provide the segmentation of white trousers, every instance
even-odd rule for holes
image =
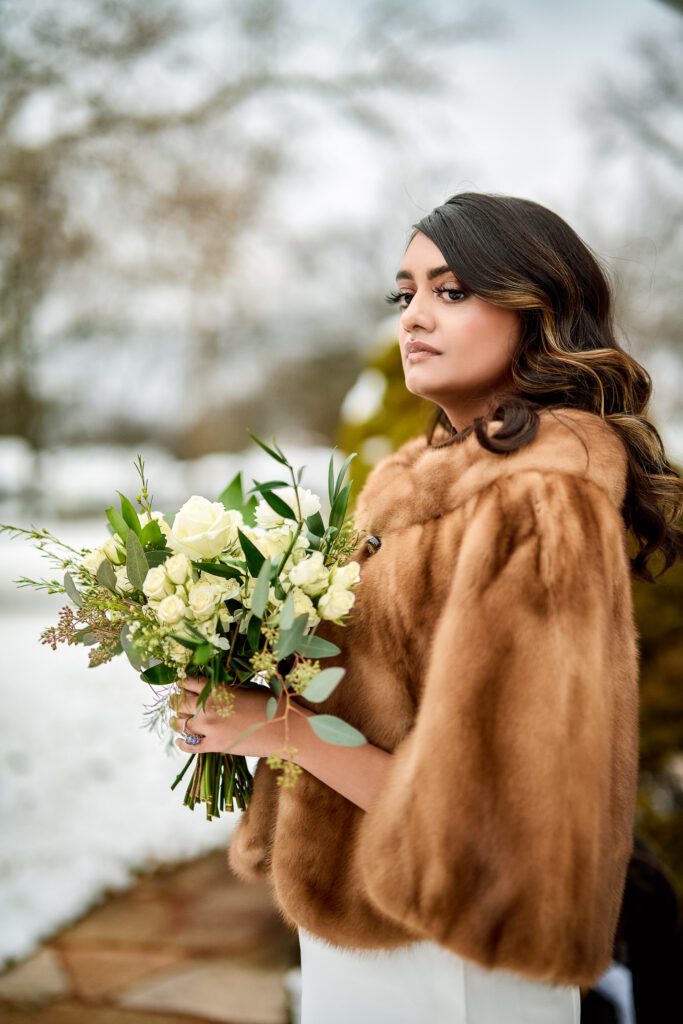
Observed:
[[[580,1024],[580,991],[578,986],[555,986],[506,971],[487,969],[432,942],[422,941],[389,950],[359,950],[335,947],[299,927],[302,991],[301,1024]]]

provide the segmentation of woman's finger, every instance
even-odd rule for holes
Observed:
[[[187,676],[182,682],[182,688],[186,691],[191,692],[199,695],[208,681],[207,677],[191,677]]]

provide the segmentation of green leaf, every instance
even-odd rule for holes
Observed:
[[[142,670],[143,664],[142,658],[140,654],[133,646],[129,628],[129,624],[126,623],[122,628],[120,634],[120,642],[123,649],[127,656],[130,663],[135,670],[139,672]]]
[[[244,533],[238,527],[237,531],[241,546],[245,556],[250,574],[254,577],[258,577],[265,556],[260,551]]]
[[[116,577],[112,566],[108,559],[104,558],[98,567],[96,574],[96,578],[101,585],[115,592],[116,590]]]
[[[334,715],[323,714],[319,715],[307,716],[307,720],[310,726],[319,738],[330,744],[346,746],[360,746],[367,742],[362,733],[348,723]]]
[[[334,477],[334,452],[336,449],[336,445],[332,450],[329,461],[328,470],[328,493],[330,508],[334,503],[335,496]]]
[[[175,681],[176,677],[176,671],[160,662],[141,673],[141,680],[152,685],[167,685]]]
[[[173,553],[170,549],[166,548],[161,549],[151,549],[146,551],[145,555],[149,568],[157,567],[165,562]]]
[[[252,614],[262,620],[268,599],[272,564],[270,559],[266,558],[263,563],[259,572],[252,596],[251,605]]]
[[[240,469],[237,473],[220,494],[217,499],[227,510],[240,510],[244,502],[244,498],[242,478],[242,474]]]
[[[350,481],[339,493],[336,497],[330,512],[329,524],[340,529],[343,523],[347,508],[349,493],[352,485]]]
[[[241,570],[233,566],[228,566],[222,563],[213,563],[209,561],[193,561],[193,564],[196,568],[222,578],[241,579],[244,574]]]
[[[271,508],[284,518],[296,521],[298,521],[297,515],[287,502],[269,490],[262,491],[262,497]]]
[[[257,650],[259,646],[261,635],[261,619],[253,614],[249,618],[247,628],[247,641],[252,650]]]
[[[311,532],[319,538],[323,536],[325,528],[324,522],[320,513],[321,512],[315,512],[312,516],[306,517],[305,521],[306,525]]]
[[[157,520],[150,520],[141,531],[140,540],[143,546],[148,545],[153,548],[164,547],[166,542],[164,535]]]
[[[340,470],[335,484],[334,493],[335,500],[338,495],[349,465],[354,457],[359,453],[353,452],[345,459]]]
[[[136,534],[139,537],[142,531],[142,528],[136,510],[126,496],[119,491],[116,492],[120,495],[121,503],[121,513],[126,523]]]
[[[278,699],[282,692],[283,687],[281,682],[278,676],[273,676],[268,679],[268,684],[275,694]]]
[[[284,601],[280,608],[279,617],[279,625],[281,631],[291,629],[294,619],[294,613],[295,605],[293,592],[290,591]]]
[[[303,637],[294,649],[296,651],[307,657],[316,659],[333,656],[340,653],[340,648],[333,643],[313,634]]]
[[[67,594],[76,605],[80,607],[83,605],[83,598],[72,577],[68,571],[64,574],[64,586]]]
[[[276,451],[271,448],[255,435],[247,428],[247,432],[257,444],[273,458],[281,464],[288,466],[289,464],[282,452]],[[274,439],[272,444],[275,444]]]
[[[144,581],[148,571],[149,567],[140,539],[131,527],[129,531],[126,542],[126,566],[128,578],[133,587],[137,590],[142,591]]]
[[[302,692],[302,696],[311,701],[316,702],[324,700],[332,693],[343,677],[346,670],[341,667],[331,667],[323,670],[313,678]]]
[[[242,508],[242,517],[245,525],[254,526],[256,522],[255,511],[258,503],[256,497],[252,496]]]
[[[130,528],[120,512],[115,507],[108,507],[105,511],[108,520],[114,532],[125,542],[127,534]]]
[[[278,660],[281,660],[291,654],[298,649],[304,638],[304,631],[308,623],[308,613],[302,613],[294,619],[292,626],[288,629],[280,631],[278,638],[278,647],[277,652]]]
[[[77,642],[87,646],[97,643],[98,639],[97,635],[92,631],[86,630],[77,634]]]
[[[270,697],[267,701],[266,706],[266,716],[269,721],[274,717],[277,707],[278,699],[274,697]]]
[[[207,642],[196,647],[191,660],[193,665],[200,666],[207,664],[214,656],[217,652],[211,643]]]

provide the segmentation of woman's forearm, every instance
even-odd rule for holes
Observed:
[[[360,746],[344,746],[331,744],[320,739],[300,713],[292,713],[289,717],[289,743],[298,749],[292,759],[302,767],[367,812],[389,768],[392,754],[368,742]],[[303,714],[307,717],[314,713],[302,707]]]

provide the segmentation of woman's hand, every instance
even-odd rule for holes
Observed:
[[[266,720],[266,704],[271,694],[264,688],[243,689],[236,687],[222,687],[219,692],[220,696],[210,696],[203,711],[198,704],[198,697],[207,682],[206,677],[187,677],[182,683],[183,693],[171,698],[171,705],[176,713],[176,724],[171,722],[172,727],[181,732],[185,728],[204,737],[200,743],[192,745],[178,737],[175,744],[183,751],[189,753],[202,753],[217,752],[259,757],[269,755],[285,746],[284,722],[280,721],[272,722]],[[249,727],[257,723],[264,724],[235,745],[235,740]],[[293,712],[290,716],[290,740],[294,720],[300,716]],[[284,701],[280,701],[276,714],[277,718],[283,713]]]

